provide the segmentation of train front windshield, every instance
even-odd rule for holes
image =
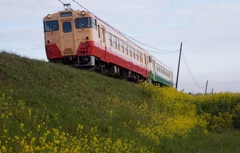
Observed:
[[[87,28],[95,28],[96,30],[96,20],[93,18],[76,18],[75,21],[75,25],[76,29]]]
[[[58,31],[59,29],[58,21],[56,20],[52,21],[48,21],[44,22],[44,31],[47,32]]]

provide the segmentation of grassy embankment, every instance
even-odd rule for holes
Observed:
[[[174,89],[170,88],[159,88],[151,86],[145,83],[138,85],[121,80],[107,77],[94,73],[72,68],[58,64],[49,63],[43,61],[33,60],[4,52],[0,52],[0,152],[117,152],[171,152],[194,153],[199,152],[203,153],[236,152],[240,152],[240,133],[238,129],[240,128],[240,95],[236,93],[220,93],[212,95],[193,96],[178,92]]]

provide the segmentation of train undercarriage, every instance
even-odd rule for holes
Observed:
[[[141,75],[129,70],[122,67],[116,65],[112,63],[107,63],[96,57],[92,56],[67,56],[62,59],[51,59],[48,61],[56,63],[61,63],[65,65],[67,65],[78,68],[95,72],[99,73],[103,75],[114,77],[130,81],[134,82],[138,82],[141,80],[145,80],[145,78]]]

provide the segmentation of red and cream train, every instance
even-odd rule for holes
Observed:
[[[173,73],[171,69],[162,63],[156,58],[151,55],[126,37],[120,32],[98,18],[89,12],[83,11],[75,11],[69,8],[56,13],[50,14],[43,18],[44,28],[45,48],[47,57],[50,62],[58,62],[83,68],[96,70],[103,74],[114,76],[118,76],[121,78],[136,81],[142,79],[146,79],[155,84],[169,86],[173,86]]]

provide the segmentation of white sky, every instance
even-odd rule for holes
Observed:
[[[166,0],[162,1],[158,0],[147,1],[143,0],[123,0],[119,1],[107,0],[75,0],[97,16],[120,31],[148,45],[161,49],[171,51],[179,50],[181,41],[184,44],[182,50],[188,65],[187,67],[182,56],[178,86],[178,90],[184,90],[185,92],[204,93],[207,79],[208,81],[208,93],[212,90],[215,92],[240,92],[240,29],[240,0]],[[0,33],[0,50],[4,50],[22,55],[30,58],[47,60],[45,54],[43,30],[43,17],[47,15],[64,9],[62,5],[58,0],[26,0],[22,1],[14,0],[1,0]],[[150,52],[173,70],[174,76],[174,82],[176,82],[177,68],[179,53],[175,53],[167,54]],[[83,9],[71,0],[61,0],[65,3],[71,3],[73,9],[78,10]],[[201,88],[196,85],[188,71],[188,67],[192,75],[197,83]],[[142,45],[140,46],[152,51],[157,51]]]

